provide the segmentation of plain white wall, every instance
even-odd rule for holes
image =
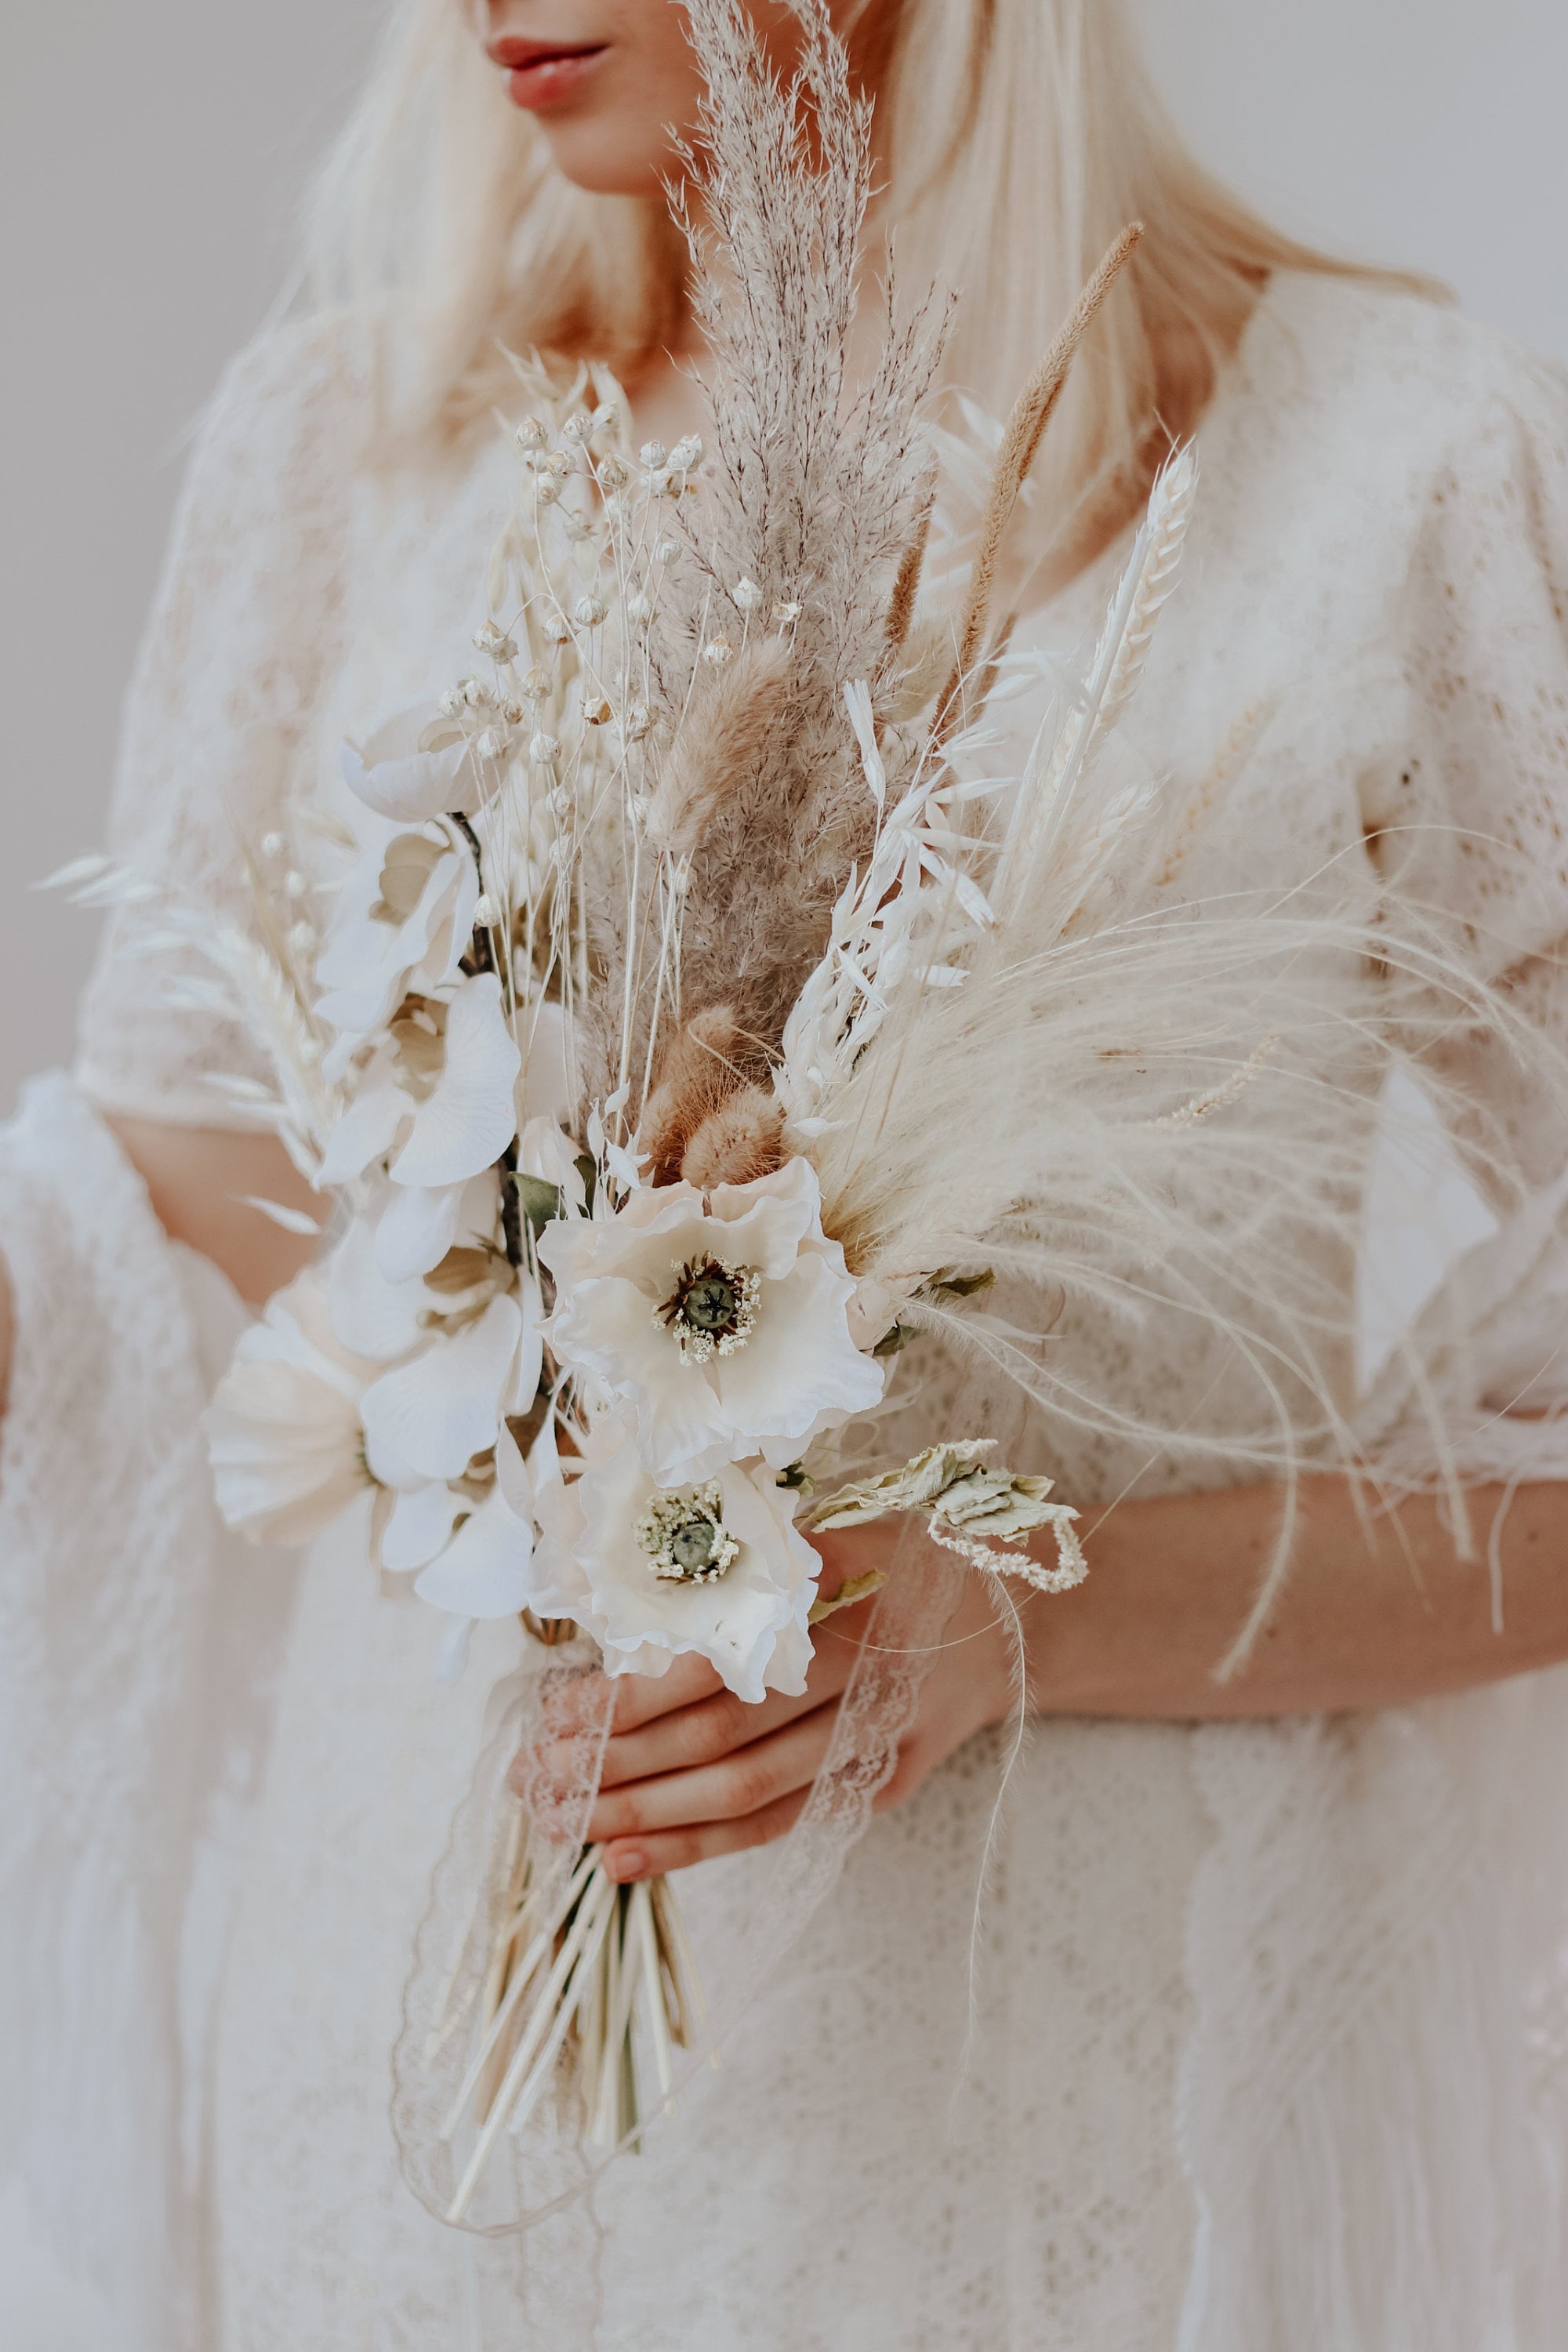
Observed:
[[[0,508],[6,519],[0,688],[7,767],[0,885],[0,1111],[21,1076],[68,1054],[77,979],[91,937],[88,919],[28,894],[28,883],[98,840],[120,698],[159,557],[187,430],[227,355],[263,318],[287,264],[290,197],[341,106],[384,9],[376,0],[268,0],[259,8],[205,0],[76,0],[9,11],[0,111],[0,217],[9,359],[0,392]],[[1451,278],[1471,311],[1568,359],[1568,150],[1560,121],[1568,77],[1568,6],[1549,0],[1139,0],[1162,82],[1202,152],[1288,226],[1356,253],[1416,264]]]

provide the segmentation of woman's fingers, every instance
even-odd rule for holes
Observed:
[[[614,1735],[607,1743],[600,1787],[607,1789],[633,1780],[704,1766],[762,1738],[842,1692],[853,1667],[854,1653],[837,1643],[813,1662],[805,1692],[795,1696],[770,1693],[763,1702],[747,1704],[723,1689],[688,1706],[662,1715],[632,1731]]]
[[[607,1875],[620,1882],[652,1876],[765,1843],[784,1834],[794,1824],[808,1800],[809,1787],[803,1787],[742,1818],[692,1825],[611,1842],[603,1851]]]
[[[830,1703],[711,1764],[632,1782],[602,1792],[586,1825],[589,1841],[598,1843],[723,1821],[735,1821],[763,1811],[782,1797],[809,1787],[827,1750],[837,1709]]]
[[[707,1660],[691,1653],[676,1658],[664,1675],[654,1678],[641,1673],[617,1677],[612,1721],[612,1733],[621,1733],[723,1691],[722,1680]]]

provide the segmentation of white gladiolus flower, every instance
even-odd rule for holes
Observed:
[[[481,805],[482,779],[469,754],[468,741],[460,735],[437,750],[421,750],[421,740],[432,724],[430,706],[420,704],[396,714],[361,746],[346,740],[341,747],[340,761],[345,782],[360,800],[382,815],[405,824],[450,812],[471,814]]]
[[[259,1542],[301,1543],[331,1522],[369,1487],[359,1401],[381,1368],[343,1347],[331,1328],[324,1270],[311,1265],[269,1301],[262,1319],[247,1329],[203,1419],[219,1510],[227,1523]]]
[[[326,1145],[320,1179],[324,1187],[346,1182],[390,1154],[389,1174],[397,1184],[426,1188],[459,1185],[495,1162],[515,1132],[514,1088],[521,1060],[501,1007],[499,979],[489,972],[466,977],[447,1003],[426,1009],[428,1032],[414,1028],[379,1048]]]
[[[805,1159],[792,1159],[779,1171],[743,1185],[717,1187],[709,1199],[687,1183],[637,1191],[613,1219],[553,1222],[543,1229],[538,1248],[559,1285],[550,1336],[556,1355],[634,1406],[640,1452],[657,1483],[667,1486],[710,1476],[727,1462],[757,1454],[777,1468],[797,1458],[811,1437],[878,1403],[885,1381],[881,1365],[855,1348],[847,1312],[855,1288],[839,1245],[823,1236],[816,1174]]]
[[[795,1498],[767,1465],[724,1463],[700,1493],[653,1478],[641,1458],[634,1414],[626,1410],[601,1422],[584,1441],[581,1471],[570,1484],[545,1485],[534,1503],[542,1535],[529,1570],[529,1605],[541,1613],[572,1617],[600,1643],[607,1673],[662,1675],[677,1655],[693,1652],[707,1657],[736,1696],[755,1704],[771,1689],[796,1696],[804,1690],[812,1649],[807,1620],[821,1568],[820,1557],[791,1524]],[[647,1547],[648,1519],[679,1529],[682,1508],[703,1561],[722,1558],[719,1574],[682,1576],[663,1572]]]
[[[381,1026],[410,990],[431,994],[454,977],[476,921],[479,889],[474,856],[456,827],[439,818],[413,832],[396,834],[360,858],[342,881],[314,976],[322,992],[316,1009],[335,1029],[361,1036]],[[340,1074],[329,1062],[329,1076]]]

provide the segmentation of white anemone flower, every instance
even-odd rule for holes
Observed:
[[[479,884],[473,854],[454,824],[437,818],[416,831],[396,833],[364,854],[342,878],[316,969],[318,1014],[346,1037],[333,1051],[342,1057],[353,1040],[382,1026],[410,989],[429,995],[456,978],[476,919]],[[328,1076],[341,1075],[329,1056]]]
[[[534,1504],[542,1536],[530,1567],[528,1604],[540,1613],[574,1618],[600,1643],[606,1673],[662,1675],[677,1655],[693,1652],[707,1658],[736,1696],[754,1704],[769,1690],[802,1694],[812,1650],[808,1618],[822,1565],[818,1554],[791,1524],[795,1497],[765,1463],[725,1463],[712,1477],[671,1488],[651,1476],[639,1454],[635,1414],[625,1408],[598,1423],[584,1441],[577,1474],[570,1482],[542,1486]],[[680,1573],[683,1536],[689,1569]]]
[[[612,1219],[552,1222],[540,1235],[540,1254],[559,1285],[550,1336],[556,1357],[634,1406],[642,1458],[661,1486],[710,1476],[727,1462],[756,1454],[777,1468],[797,1458],[812,1437],[877,1404],[884,1390],[884,1366],[855,1346],[847,1314],[855,1289],[840,1245],[823,1235],[816,1172],[805,1159],[793,1159],[772,1174],[705,1195],[685,1182],[635,1192]]]
[[[386,1159],[394,1183],[427,1189],[459,1185],[494,1163],[515,1133],[515,1084],[521,1060],[502,1009],[499,979],[488,971],[466,977],[446,1002],[428,1002],[417,1018],[395,1025],[392,1038],[378,1048],[326,1145],[319,1181],[323,1187],[342,1184],[363,1174],[374,1161]]]
[[[331,1328],[325,1271],[311,1265],[269,1301],[263,1318],[245,1331],[203,1419],[219,1510],[226,1522],[258,1542],[301,1543],[336,1517],[370,1486],[360,1411],[362,1394],[381,1368],[342,1346]]]
[[[362,745],[344,740],[340,750],[341,771],[350,790],[367,806],[397,823],[408,824],[450,813],[471,815],[480,807],[483,780],[461,730],[442,728],[437,712],[428,705],[414,705],[394,715]],[[438,749],[424,750],[424,740],[433,733],[445,739]]]

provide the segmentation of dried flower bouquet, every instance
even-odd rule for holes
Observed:
[[[1233,1297],[1278,1274],[1266,1234],[1251,1264],[1212,1207],[1261,1184],[1303,1202],[1335,1171],[1333,1118],[1313,1091],[1322,1017],[1279,979],[1332,933],[1291,906],[1194,920],[1175,903],[1184,815],[1118,755],[1115,734],[1174,577],[1195,483],[1187,451],[1160,475],[1085,673],[1009,649],[1014,615],[993,609],[1003,538],[1079,341],[1136,239],[1119,241],[1007,422],[955,600],[923,593],[942,437],[921,425],[945,331],[941,302],[894,310],[870,380],[852,384],[846,362],[868,178],[869,121],[819,0],[801,0],[803,57],[787,86],[772,79],[735,0],[688,0],[709,94],[677,211],[689,234],[712,418],[708,436],[633,450],[618,388],[593,367],[568,383],[519,362],[518,499],[494,551],[474,673],[342,751],[353,823],[320,947],[300,935],[256,845],[261,940],[171,916],[166,934],[217,966],[185,999],[242,1009],[279,1074],[263,1109],[311,1181],[346,1204],[340,1237],[243,1338],[207,1420],[220,1507],[258,1539],[299,1541],[369,1491],[374,1560],[452,1619],[452,1666],[475,1620],[519,1616],[541,1646],[545,1701],[700,1653],[741,1698],[803,1691],[816,1621],[876,1579],[823,1596],[811,1532],[902,1511],[975,1568],[1058,1591],[1085,1573],[1069,1508],[963,1431],[890,1465],[876,1439],[911,1335],[934,1334],[1005,1368],[1026,1393],[1119,1427],[1117,1404],[1057,1383],[1037,1342],[1066,1287],[1121,1313],[1152,1261],[1180,1267],[1195,1314],[1219,1250]],[[471,1897],[484,1965],[452,1974],[428,2017],[423,2056],[455,2088],[440,2126],[453,2151],[447,2218],[466,2219],[499,2148],[546,2102],[606,2150],[635,2144],[701,2012],[693,1959],[668,1885],[617,1888],[576,1839],[598,1767],[594,1750],[572,1807],[516,1809]],[[1233,1114],[1262,1073],[1314,1107],[1316,1150]],[[1032,688],[1045,703],[1022,762],[994,774],[998,710]],[[1038,1302],[1033,1332],[994,1312],[996,1280]]]

